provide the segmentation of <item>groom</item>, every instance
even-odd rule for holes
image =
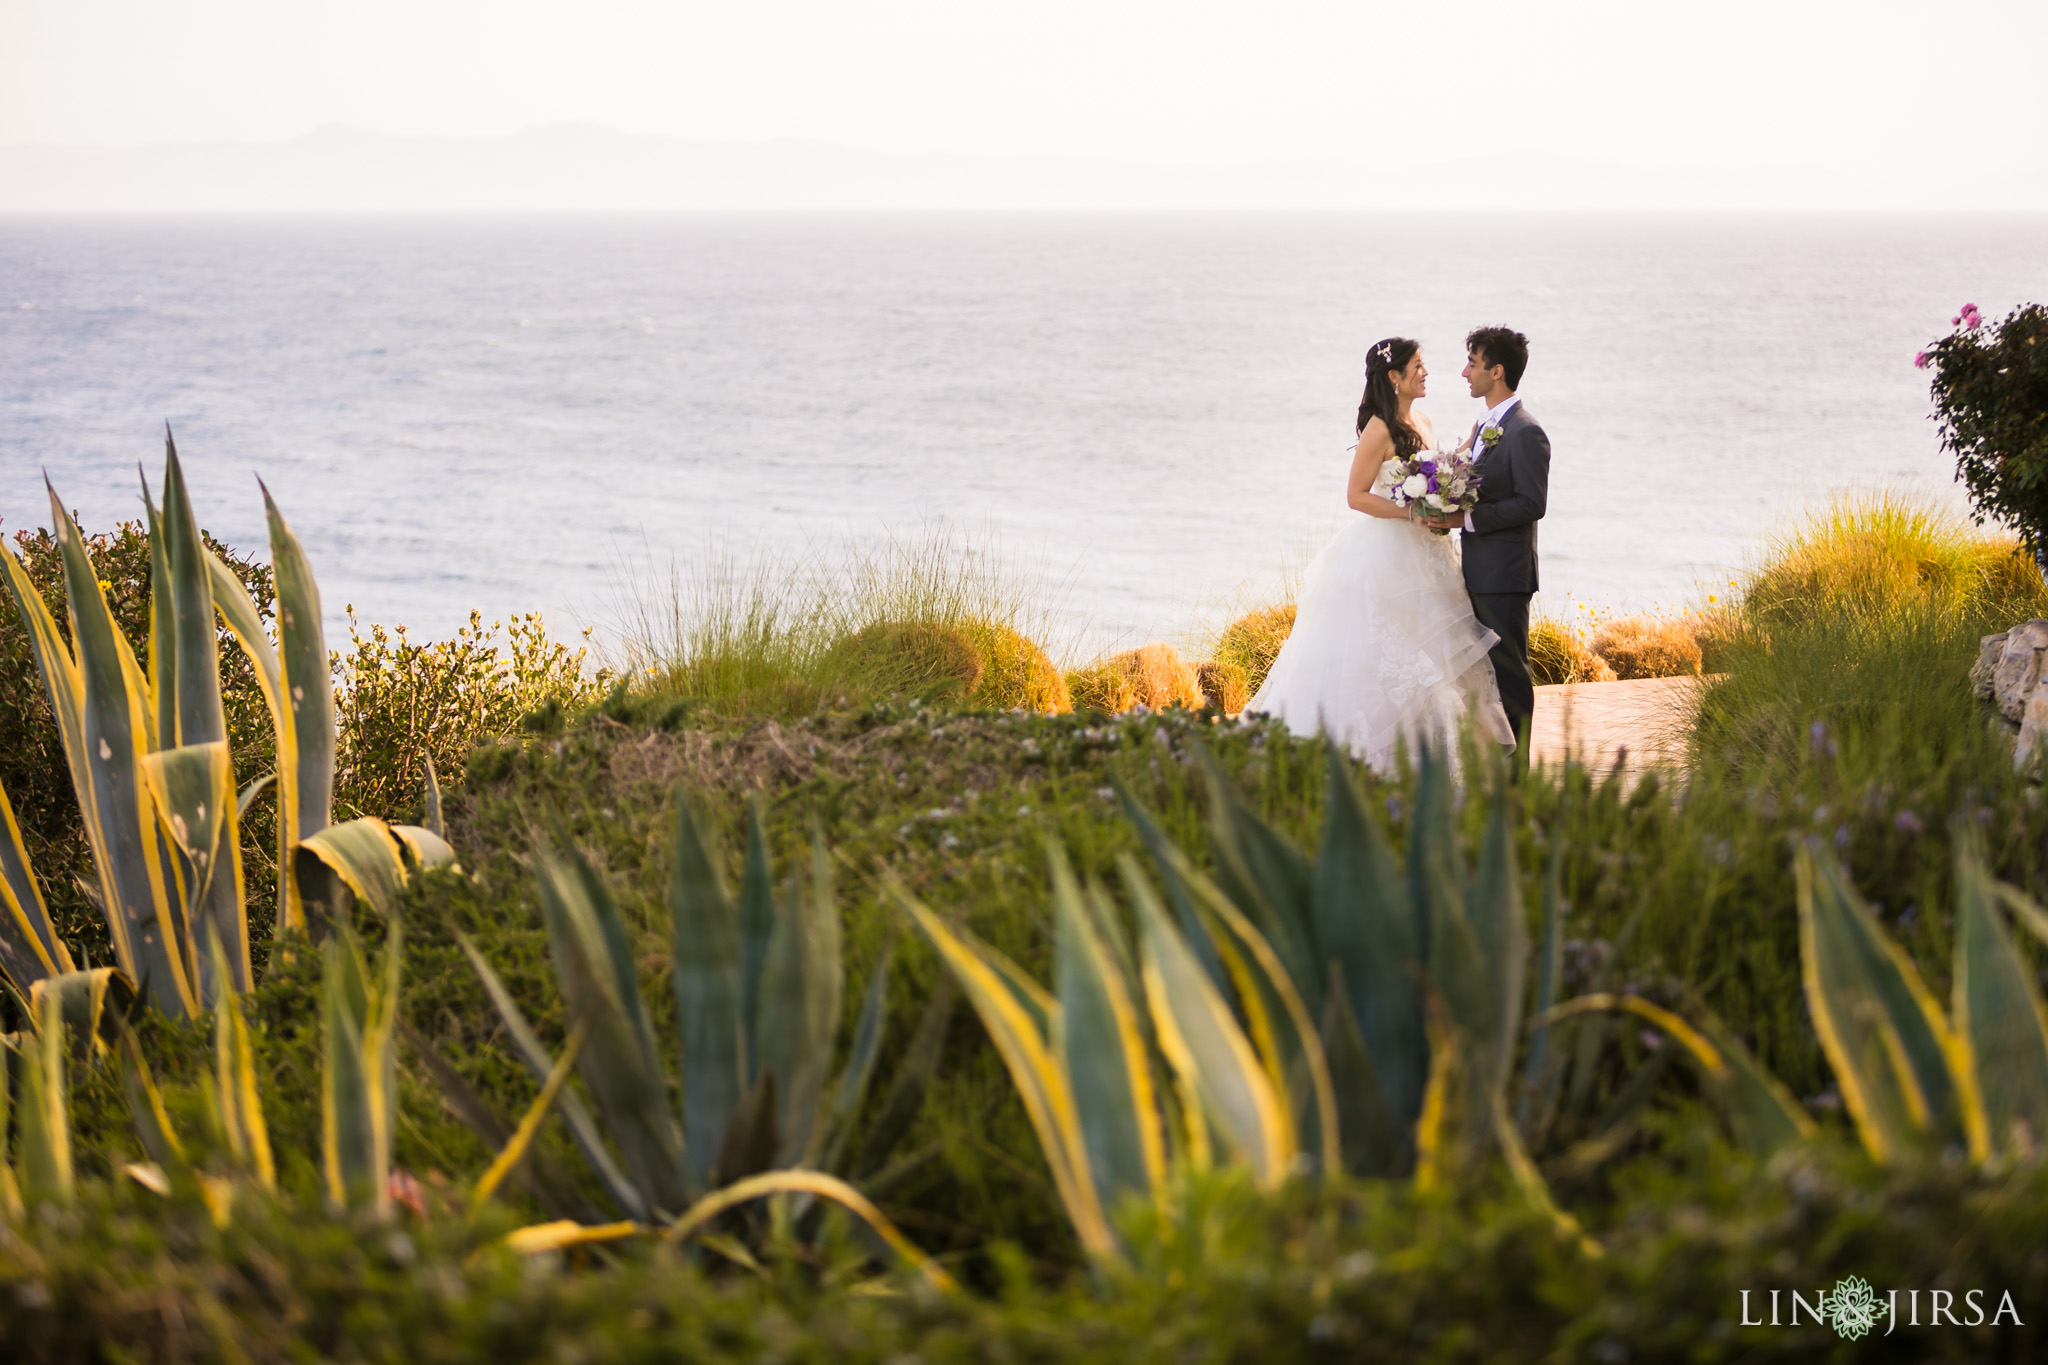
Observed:
[[[1546,510],[1550,446],[1545,432],[1521,403],[1516,392],[1528,360],[1527,337],[1506,327],[1481,327],[1467,336],[1468,363],[1463,371],[1471,395],[1487,403],[1489,409],[1473,430],[1472,448],[1481,482],[1477,504],[1461,519],[1440,524],[1462,529],[1463,576],[1476,618],[1500,637],[1490,654],[1504,710],[1518,737],[1517,764],[1526,768],[1534,692],[1528,650],[1530,600],[1539,587],[1536,524]]]

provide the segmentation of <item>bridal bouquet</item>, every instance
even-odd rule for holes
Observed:
[[[1468,452],[1427,451],[1419,453],[1410,459],[1393,461],[1388,497],[1419,520],[1461,516],[1477,504],[1481,479]]]

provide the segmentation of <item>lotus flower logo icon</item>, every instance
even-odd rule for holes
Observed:
[[[1849,1276],[1838,1280],[1832,1291],[1825,1296],[1824,1307],[1829,1323],[1839,1336],[1852,1340],[1861,1339],[1876,1323],[1881,1311],[1880,1301],[1871,1286],[1859,1276]]]

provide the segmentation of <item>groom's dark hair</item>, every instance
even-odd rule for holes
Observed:
[[[1494,326],[1475,329],[1466,336],[1467,351],[1481,360],[1486,368],[1501,366],[1505,383],[1510,391],[1517,391],[1528,362],[1528,342],[1524,335],[1506,327]]]

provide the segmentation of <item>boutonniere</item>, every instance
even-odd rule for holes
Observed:
[[[1483,447],[1489,449],[1500,441],[1504,433],[1503,428],[1497,425],[1489,425],[1482,428],[1480,438]]]

